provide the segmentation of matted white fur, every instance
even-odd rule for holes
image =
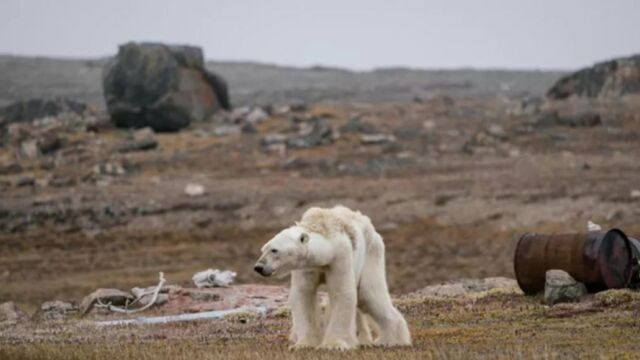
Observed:
[[[342,206],[337,206],[331,209],[313,208],[306,211],[299,223],[282,231],[262,247],[262,255],[256,264],[255,270],[265,276],[291,274],[291,287],[289,299],[293,321],[290,338],[294,348],[316,347],[330,349],[349,350],[361,345],[411,346],[411,336],[404,317],[392,304],[386,280],[384,243],[367,216]],[[318,287],[326,282],[330,305],[325,309],[326,317],[322,316],[317,294]],[[376,339],[372,339],[371,326],[377,335]]]

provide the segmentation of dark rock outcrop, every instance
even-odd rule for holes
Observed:
[[[87,106],[83,103],[63,98],[57,99],[45,99],[36,98],[22,101],[18,101],[4,107],[0,108],[0,129],[11,123],[27,122],[47,117],[56,116],[63,113],[70,113],[82,114],[87,110]]]
[[[103,76],[103,86],[107,107],[115,126],[130,128],[150,127],[156,131],[175,131],[185,127],[194,121],[203,121],[220,108],[230,108],[228,92],[226,82],[219,76],[205,71],[203,55],[200,48],[189,46],[172,46],[156,43],[127,43],[119,47],[118,55],[106,65]]]
[[[553,99],[564,99],[574,95],[582,97],[612,97],[621,96],[627,94],[640,93],[640,54],[625,58],[621,58],[599,63],[589,68],[584,69],[568,75],[560,79],[556,83],[547,93],[547,97]]]
[[[572,114],[561,114],[556,111],[551,111],[553,112],[544,113],[537,117],[533,122],[533,126],[540,128],[555,126],[580,127],[593,127],[602,125],[602,117],[596,112],[589,111]]]

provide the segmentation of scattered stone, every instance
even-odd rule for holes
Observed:
[[[289,107],[290,111],[297,112],[303,112],[308,110],[308,106],[303,102],[296,102],[289,105]]]
[[[583,296],[587,294],[587,290],[584,284],[578,282],[566,272],[562,270],[547,270],[546,275],[544,298],[545,302],[549,305],[553,305],[557,303],[575,302],[579,302]]]
[[[258,131],[254,125],[250,123],[246,123],[241,126],[241,132],[245,134],[254,134],[258,132]]]
[[[425,130],[429,131],[435,129],[436,125],[436,122],[433,120],[425,120],[422,125]]]
[[[251,124],[256,124],[262,122],[267,119],[268,119],[269,115],[266,111],[259,107],[255,108],[251,112],[246,115],[246,122],[250,123]]]
[[[230,112],[229,117],[229,121],[234,124],[237,124],[245,122],[246,118],[251,111],[251,108],[248,106],[245,106],[241,107],[235,108]]]
[[[230,109],[227,85],[221,77],[206,70],[202,51],[199,47],[185,46],[170,46],[158,43],[128,43],[120,46],[117,56],[110,61],[104,69],[103,88],[108,111],[114,124],[119,127],[134,128],[150,127],[156,131],[176,131],[187,126],[192,122],[204,121],[217,110],[223,108]]]
[[[34,159],[40,156],[40,151],[37,144],[37,140],[28,140],[21,143],[18,149],[18,157],[26,159]]]
[[[282,106],[277,107],[273,110],[273,114],[276,115],[284,115],[288,114],[291,110],[290,106],[284,105]]]
[[[81,315],[86,315],[92,309],[95,304],[99,301],[104,304],[108,304],[116,306],[125,306],[129,303],[135,299],[131,294],[125,292],[118,289],[102,288],[98,289],[83,299],[80,304],[80,311]]]
[[[312,163],[305,159],[297,157],[292,157],[283,162],[281,166],[283,170],[299,170],[304,169],[309,167],[313,164]]]
[[[261,143],[263,146],[268,147],[275,144],[284,144],[287,140],[287,135],[279,133],[270,133],[268,134],[267,134],[262,138]]]
[[[13,302],[5,302],[0,305],[0,324],[14,324],[30,320],[29,319],[29,316]]]
[[[199,184],[190,183],[192,184],[187,184],[184,191],[186,195],[193,197],[202,196],[205,192],[205,187]]]
[[[46,134],[38,139],[37,144],[41,154],[49,154],[54,152],[62,148],[63,144],[63,140],[59,136],[55,134]]]
[[[223,136],[240,134],[241,132],[241,127],[237,125],[222,125],[216,127],[212,129],[212,134],[216,136]]]
[[[488,126],[486,130],[487,134],[493,137],[503,141],[508,139],[508,135],[507,133],[501,125],[495,124],[490,124],[492,125]]]
[[[34,177],[30,176],[20,176],[15,183],[15,185],[16,187],[33,186],[36,184],[36,180]]]
[[[62,187],[71,186],[75,184],[75,180],[71,177],[63,176],[55,176],[49,180],[47,184],[54,187]]]
[[[538,96],[527,96],[521,100],[520,105],[520,113],[523,115],[534,115],[540,112],[544,104],[544,99]]]
[[[37,319],[42,320],[59,320],[64,319],[68,317],[77,315],[79,312],[79,308],[77,304],[73,302],[66,302],[58,300],[53,301],[48,301],[43,303],[40,308],[36,316]]]
[[[331,144],[338,136],[329,125],[326,120],[318,118],[311,119],[311,125],[309,130],[303,131],[303,134],[299,136],[288,138],[286,142],[287,146],[293,148],[308,148]]]
[[[632,189],[630,193],[630,197],[633,199],[640,199],[640,190],[636,189]]]
[[[340,127],[340,131],[343,133],[354,133],[373,134],[378,132],[376,128],[372,124],[365,122],[361,121],[360,117],[355,117],[348,120],[347,123]]]
[[[575,114],[570,114],[562,115],[555,111],[544,113],[534,120],[533,125],[537,127],[563,126],[572,127],[593,127],[601,125],[602,121],[600,115],[595,112],[583,112]]]
[[[140,151],[151,150],[157,148],[158,144],[156,139],[155,132],[149,127],[145,127],[145,128],[138,130],[133,133],[131,141],[127,142],[119,148],[119,152],[125,152]]]
[[[362,135],[360,139],[361,140],[361,144],[366,145],[373,145],[391,143],[396,141],[395,136],[387,134],[365,134],[367,135]]]
[[[109,163],[105,163],[98,165],[94,166],[93,170],[95,175],[104,176],[121,176],[127,174],[124,168],[121,164],[108,162]]]

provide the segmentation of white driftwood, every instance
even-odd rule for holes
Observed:
[[[128,309],[129,306],[134,304],[138,302],[145,296],[149,294],[149,291],[144,291],[138,294],[136,299],[132,302],[126,305],[126,307],[124,308],[117,307],[110,304],[105,304],[100,301],[100,299],[97,300],[97,304],[94,306],[100,307],[107,308],[111,311],[121,313],[129,314],[139,312],[145,310],[149,308],[156,303],[160,292],[166,281],[165,277],[163,272],[159,272],[159,282],[157,286],[153,291],[153,295],[151,300],[147,304],[140,308],[134,309]]]
[[[98,321],[94,323],[99,326],[133,325],[158,324],[163,324],[172,322],[200,320],[205,319],[218,319],[231,314],[247,312],[252,312],[262,316],[266,315],[266,307],[242,307],[236,309],[222,310],[174,315],[153,317],[140,317],[133,319],[114,320],[104,321]]]

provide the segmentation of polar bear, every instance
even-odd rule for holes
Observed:
[[[264,276],[291,274],[291,286],[289,300],[293,322],[290,339],[294,342],[293,348],[319,347],[328,349],[347,350],[362,345],[406,346],[411,345],[411,337],[405,318],[392,304],[386,281],[384,244],[381,236],[377,233],[368,217],[343,206],[337,206],[330,209],[310,208],[304,214],[300,222],[280,232],[262,247],[262,255],[254,266],[255,271]],[[317,299],[317,289],[322,284],[326,284],[329,296],[328,318],[325,325],[322,320]],[[373,342],[368,324],[371,319],[378,338]]]

